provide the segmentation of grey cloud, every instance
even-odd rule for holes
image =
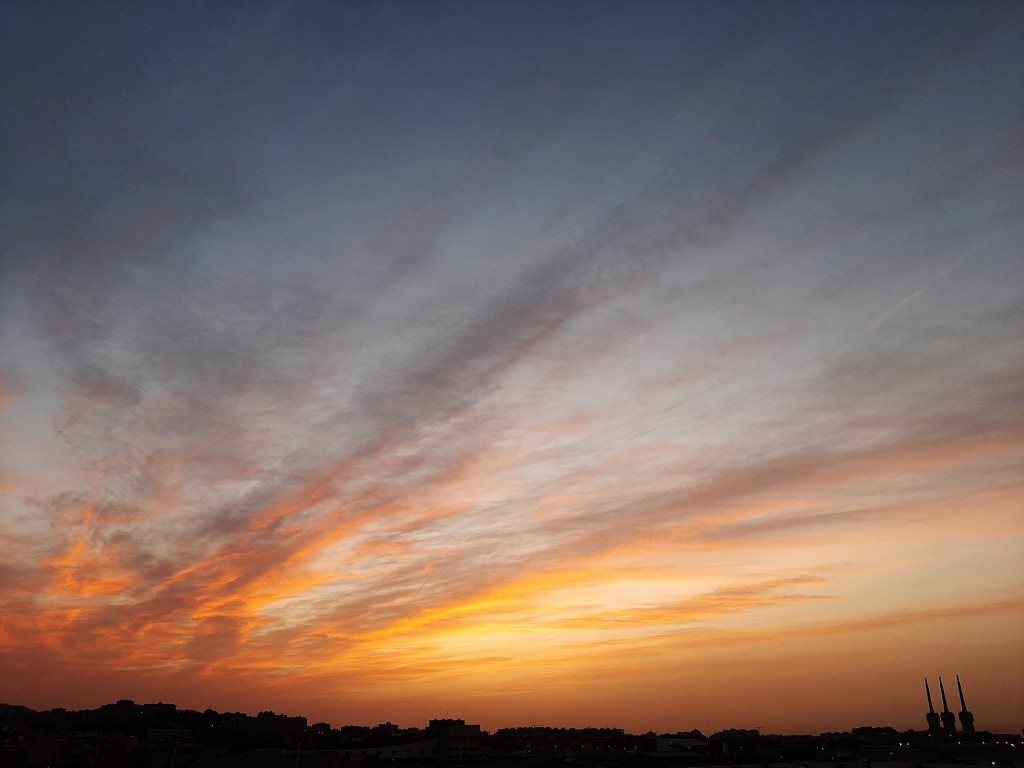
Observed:
[[[1015,304],[980,315],[964,318],[954,326],[945,321],[924,324],[918,329],[882,328],[877,332],[886,336],[869,346],[867,337],[828,364],[818,385],[818,396],[826,406],[846,413],[897,413],[913,403],[918,411],[927,415],[926,425],[933,429],[941,423],[960,423],[970,430],[1004,422],[1006,414],[1018,412],[1024,401],[1024,393],[1017,382],[1020,367],[1012,362],[1021,358],[1020,331],[1024,326],[1024,316],[1019,299]]]
[[[812,530],[817,527],[860,526],[883,522],[893,524],[893,514],[891,509],[877,508],[875,509],[852,509],[835,512],[786,514],[770,517],[764,517],[718,526],[700,534],[700,538],[712,540],[734,540],[755,536],[761,538],[777,533]]]

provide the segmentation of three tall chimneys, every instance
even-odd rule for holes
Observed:
[[[929,710],[926,717],[929,733],[936,738],[951,738],[957,731],[956,723],[957,717],[949,710],[941,676],[939,678],[940,690],[943,707],[941,715],[934,710],[927,678],[925,678],[925,687]],[[974,714],[967,709],[961,684],[958,675],[956,676],[961,708],[958,714],[963,734],[975,734]]]

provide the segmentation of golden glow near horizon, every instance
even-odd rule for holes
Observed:
[[[924,728],[921,677],[960,674],[980,729],[1015,731],[1024,721],[1024,305],[1018,91],[1023,18],[1018,7],[993,3],[989,19],[959,7],[882,6],[601,5],[535,8],[451,6],[452,23],[439,26],[438,6],[207,9],[187,20],[172,9],[119,9],[85,20],[80,9],[11,11],[19,46],[4,49],[3,100],[12,138],[5,152],[6,255],[0,285],[0,702],[87,708],[123,697],[229,710],[273,709],[333,722],[420,724],[446,713],[485,725],[612,725],[636,731],[746,727],[813,732],[872,724]]]

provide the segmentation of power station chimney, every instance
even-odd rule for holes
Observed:
[[[942,724],[947,735],[951,737],[956,733],[956,716],[950,711],[949,711],[943,684],[941,676],[939,677],[940,687],[940,691],[943,703],[943,711],[941,715]]]
[[[927,678],[924,679],[929,710],[926,716],[929,734],[934,738],[939,739],[944,735],[940,723],[940,715],[934,711]]]
[[[959,714],[959,718],[962,730],[964,734],[975,734],[974,715],[967,708],[965,702],[961,684],[958,675],[956,676],[961,708]]]

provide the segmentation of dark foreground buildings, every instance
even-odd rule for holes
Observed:
[[[706,737],[699,731],[634,735],[615,728],[554,728],[538,726],[501,729],[491,734],[459,719],[434,719],[422,728],[401,728],[391,723],[333,728],[327,723],[308,724],[307,719],[265,711],[253,716],[235,712],[181,710],[171,703],[139,704],[127,699],[92,710],[72,711],[61,709],[38,712],[24,707],[0,704],[0,768],[427,768],[493,766],[508,768],[682,768],[754,766],[758,768],[947,768],[976,765],[1024,768],[1024,748],[1019,735],[1002,736],[975,731],[973,714],[967,709],[958,677],[960,734],[940,680],[943,713],[935,712],[927,679],[925,683],[929,707],[926,731],[898,731],[892,728],[863,727],[844,733],[797,736],[762,735],[757,729],[728,729]]]

